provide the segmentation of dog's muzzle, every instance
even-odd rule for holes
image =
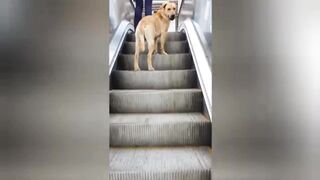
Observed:
[[[171,15],[169,19],[172,20],[174,20],[175,19],[175,15]]]

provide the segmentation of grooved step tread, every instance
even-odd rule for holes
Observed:
[[[210,147],[202,146],[197,147],[166,147],[134,148],[110,148],[110,173],[109,177],[113,180],[123,179],[127,180],[136,178],[139,179],[161,179],[180,180],[210,180],[211,176],[211,156],[212,152]]]
[[[112,72],[111,76],[112,88],[115,89],[166,89],[191,88],[195,88],[197,85],[197,77],[195,68],[190,70],[174,70],[152,71],[129,71],[117,70]]]
[[[125,89],[113,90],[110,91],[111,95],[113,93],[127,93],[125,94],[136,93],[144,94],[149,93],[147,94],[154,93],[163,93],[178,92],[176,93],[183,92],[193,92],[197,93],[202,92],[201,89],[197,88],[190,88],[188,89],[169,89],[163,90],[147,89],[135,89],[129,90]]]
[[[201,113],[111,113],[110,116],[110,123],[113,124],[153,124],[174,123],[186,123],[190,122],[194,123],[201,122],[211,122]]]
[[[139,90],[133,89],[135,90],[110,90],[110,112],[113,113],[166,113],[189,112],[199,112],[202,110],[203,98],[202,94],[201,89],[179,89],[157,90],[153,90],[147,89]]]
[[[134,113],[130,114],[110,114],[110,146],[169,146],[202,145],[211,145],[211,122],[202,113],[155,113],[151,114],[147,113]]]
[[[181,53],[179,54],[170,54],[166,55],[158,54],[153,55],[153,65],[156,70],[173,70],[190,69],[193,67],[193,63],[192,56],[190,53]],[[133,54],[119,54],[117,62],[118,64],[117,68],[123,70],[133,70],[133,66],[134,56]],[[145,54],[140,54],[139,63],[141,70],[147,70],[147,55]]]
[[[186,36],[186,34],[181,32],[168,32],[167,37],[167,41],[183,41],[187,39]],[[128,34],[126,38],[126,41],[130,41],[134,42],[135,40],[135,35],[134,33],[132,34]]]
[[[120,52],[117,58],[116,67],[111,76],[110,105],[110,144],[109,165],[110,169],[109,180],[211,180],[212,168],[211,163],[212,151],[210,147],[211,143],[211,121],[202,114],[203,99],[202,90],[197,88],[197,77],[185,32],[169,32],[165,49],[168,55],[159,54],[157,53],[152,56],[153,61],[153,65],[156,71],[143,71],[133,72],[133,64],[135,48],[135,34],[128,34]],[[147,70],[147,56],[148,48],[146,42],[146,51],[140,53],[139,64],[141,70]]]
[[[183,53],[189,53],[189,46],[187,41],[170,41],[165,44],[165,50],[168,54]],[[126,54],[134,54],[135,52],[135,42],[124,42],[121,52],[121,53]],[[145,45],[145,51],[140,53],[140,54],[144,53],[145,55],[148,51],[148,46],[146,42]],[[158,45],[158,52],[160,52],[160,45]]]

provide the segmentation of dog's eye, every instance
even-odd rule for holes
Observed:
[[[172,9],[175,10],[175,8]]]
[[[169,12],[171,9],[172,8],[168,8]]]

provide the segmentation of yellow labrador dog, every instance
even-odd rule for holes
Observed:
[[[148,45],[148,53],[147,58],[148,70],[154,70],[152,63],[152,56],[154,52],[157,52],[157,41],[160,37],[160,42],[161,46],[160,49],[160,53],[167,54],[164,49],[165,42],[168,29],[169,28],[170,20],[174,20],[176,13],[176,4],[174,3],[166,2],[161,5],[160,9],[153,14],[154,15],[146,16],[140,20],[137,26],[135,34],[136,41],[135,44],[134,69],[136,71],[140,70],[138,62],[139,60],[139,53],[145,51],[145,38]]]

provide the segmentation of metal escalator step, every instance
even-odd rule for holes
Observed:
[[[113,113],[165,113],[188,112],[198,112],[202,111],[203,97],[201,89],[171,89],[167,90],[110,90],[110,112]]]
[[[168,54],[181,53],[187,53],[189,52],[189,48],[188,43],[187,41],[170,41],[165,44],[165,49]],[[124,42],[124,44],[122,48],[121,53],[126,54],[134,54],[135,52],[135,42]],[[146,50],[143,52],[140,53],[142,54],[146,54],[148,51],[147,42],[145,45]],[[160,46],[159,44],[158,47],[158,51],[159,53]]]
[[[112,72],[111,76],[112,88],[115,89],[174,89],[191,88],[195,88],[197,85],[197,79],[196,70],[191,69],[190,70],[186,70],[152,71],[129,71],[117,70]]]
[[[212,153],[211,148],[202,146],[199,147],[163,147],[141,148],[110,148],[110,168],[109,179],[112,180],[211,180],[211,157]]]
[[[169,32],[167,36],[167,41],[183,41],[187,40],[186,35],[185,33],[179,32]],[[126,41],[133,42],[135,41],[135,34],[128,34],[126,38]]]
[[[185,54],[175,54],[161,55],[157,54],[153,56],[153,65],[156,70],[176,70],[187,69],[191,69],[193,65],[192,55],[188,53],[183,53]],[[118,65],[117,69],[124,70],[133,70],[133,67],[134,55],[126,54],[120,54],[118,57]],[[139,63],[140,68],[143,70],[147,70],[147,55],[145,54],[140,54]]]
[[[144,146],[184,146],[191,145],[193,146],[206,145],[210,146],[211,142],[211,123],[202,113],[176,113],[150,114],[146,113],[142,114],[133,113],[131,114],[110,114],[110,145],[113,147]]]

